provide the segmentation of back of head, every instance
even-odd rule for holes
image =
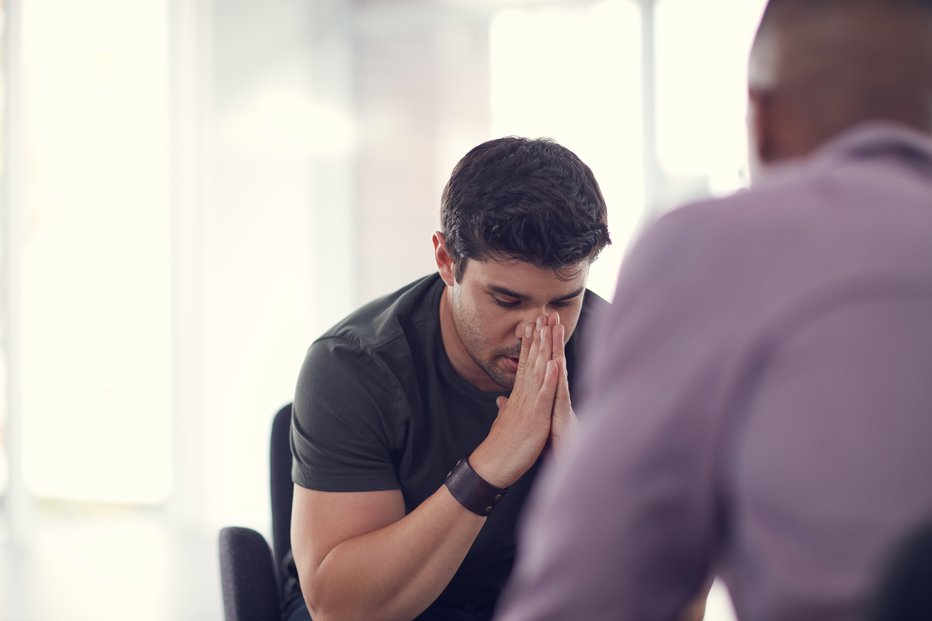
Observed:
[[[806,153],[833,136],[861,122],[872,120],[893,121],[932,134],[932,0],[769,0],[754,43],[749,70],[749,85],[752,97],[765,98],[781,113],[784,145],[775,145],[775,159]]]
[[[571,151],[551,140],[506,137],[489,141],[474,148],[457,164],[443,192],[441,203],[441,224],[447,247],[454,261],[456,279],[460,281],[467,260],[515,259],[556,270],[594,259],[610,241],[607,226],[607,209],[599,187],[590,169]]]

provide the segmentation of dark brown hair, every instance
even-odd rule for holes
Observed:
[[[598,184],[590,169],[571,151],[549,139],[530,139],[510,136],[485,142],[472,149],[456,165],[441,197],[441,226],[447,249],[454,261],[454,273],[457,281],[461,280],[467,260],[515,259],[559,271],[585,260],[592,261],[610,241],[607,225],[607,208]]]

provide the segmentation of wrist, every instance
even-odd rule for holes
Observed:
[[[445,481],[445,485],[453,497],[463,506],[470,511],[481,516],[487,516],[502,499],[508,488],[501,488],[488,482],[484,479],[471,467],[468,458],[462,458],[448,474]]]
[[[490,455],[484,444],[479,445],[468,458],[468,462],[473,471],[484,480],[494,486],[500,488],[508,488],[518,477],[512,478],[505,474],[505,470],[494,457],[494,455]]]

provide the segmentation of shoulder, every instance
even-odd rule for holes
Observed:
[[[638,239],[622,264],[621,277],[626,286],[652,290],[659,286],[694,282],[706,288],[712,280],[727,285],[753,281],[793,252],[818,252],[823,245],[824,233],[837,224],[837,216],[824,209],[826,202],[824,188],[807,167],[797,166],[779,172],[765,182],[731,195],[692,202],[667,212],[655,220]]]
[[[415,281],[391,293],[371,301],[350,314],[322,335],[315,343],[341,343],[343,347],[354,348],[371,353],[375,352],[399,339],[403,339],[407,330],[418,324],[431,321],[438,312],[433,303],[439,294],[442,282],[437,274],[431,274]]]
[[[314,341],[308,350],[298,378],[298,392],[312,392],[318,394],[331,394],[338,393],[348,388],[378,393],[392,402],[402,402],[404,389],[409,388],[415,359],[425,334],[432,334],[438,312],[439,297],[444,282],[436,275],[431,275],[420,279],[392,293],[372,301],[353,312]]]

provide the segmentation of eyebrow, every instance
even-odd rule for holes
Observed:
[[[488,285],[487,288],[490,292],[524,301],[530,298],[530,296],[513,291],[507,288],[495,285]],[[552,300],[550,301],[560,301],[567,300],[578,297],[584,290],[584,286],[568,294]]]

